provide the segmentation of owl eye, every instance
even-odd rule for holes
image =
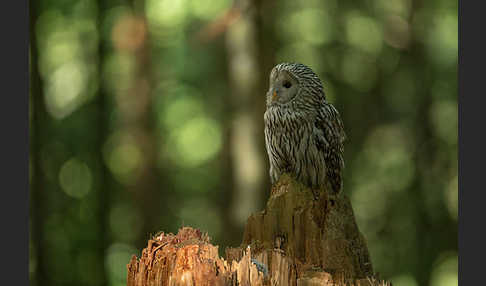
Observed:
[[[293,85],[289,82],[291,81],[286,81],[288,80],[284,81],[283,85],[285,88],[289,88]]]

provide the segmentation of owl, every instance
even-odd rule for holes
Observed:
[[[283,173],[289,173],[306,186],[316,189],[326,187],[333,194],[339,193],[342,188],[342,173],[344,166],[343,152],[344,152],[343,144],[346,138],[342,121],[338,112],[333,105],[327,102],[321,81],[311,68],[299,63],[280,63],[272,69],[269,79],[269,89],[266,95],[266,110],[264,116],[266,150],[268,154],[270,165],[270,177],[273,185]]]

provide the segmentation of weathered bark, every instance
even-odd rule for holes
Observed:
[[[315,196],[313,191],[298,183],[285,174],[274,187],[265,210],[259,213],[251,215],[247,223],[242,245],[252,245],[257,249],[265,251],[276,249],[282,249],[291,259],[296,268],[317,267],[329,273],[346,279],[363,278],[373,275],[373,271],[365,240],[359,231],[355,221],[354,215],[348,198],[343,195],[333,198],[327,197],[327,192],[323,191],[318,192],[318,197]]]
[[[326,190],[313,191],[298,183],[285,174],[273,188],[265,210],[252,215],[248,219],[242,244],[238,248],[226,248],[226,259],[219,257],[218,247],[210,244],[208,235],[188,227],[182,228],[177,235],[169,234],[162,234],[150,240],[139,260],[134,255],[128,265],[127,286],[164,285],[323,285],[391,285],[375,278],[365,241],[357,227],[349,200],[346,196],[328,197]]]

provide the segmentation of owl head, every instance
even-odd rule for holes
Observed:
[[[292,102],[305,102],[310,100],[315,101],[325,101],[325,97],[322,84],[318,76],[307,66],[300,63],[280,63],[273,68],[270,74],[269,81],[269,89],[266,96],[267,98],[267,106],[285,106]]]

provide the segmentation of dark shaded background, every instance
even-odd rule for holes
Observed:
[[[457,1],[381,0],[268,1],[262,0],[39,0],[30,2],[30,68],[31,78],[30,101],[31,142],[30,167],[30,285],[125,285],[126,266],[132,254],[139,254],[149,236],[159,231],[174,232],[182,225],[197,227],[208,232],[220,249],[240,244],[245,220],[250,213],[263,207],[269,192],[268,165],[263,138],[263,116],[268,74],[276,62],[299,61],[312,67],[323,80],[328,98],[341,112],[349,139],[345,148],[346,164],[345,193],[350,196],[358,223],[367,240],[375,270],[398,286],[457,286],[457,73],[458,37]]]

